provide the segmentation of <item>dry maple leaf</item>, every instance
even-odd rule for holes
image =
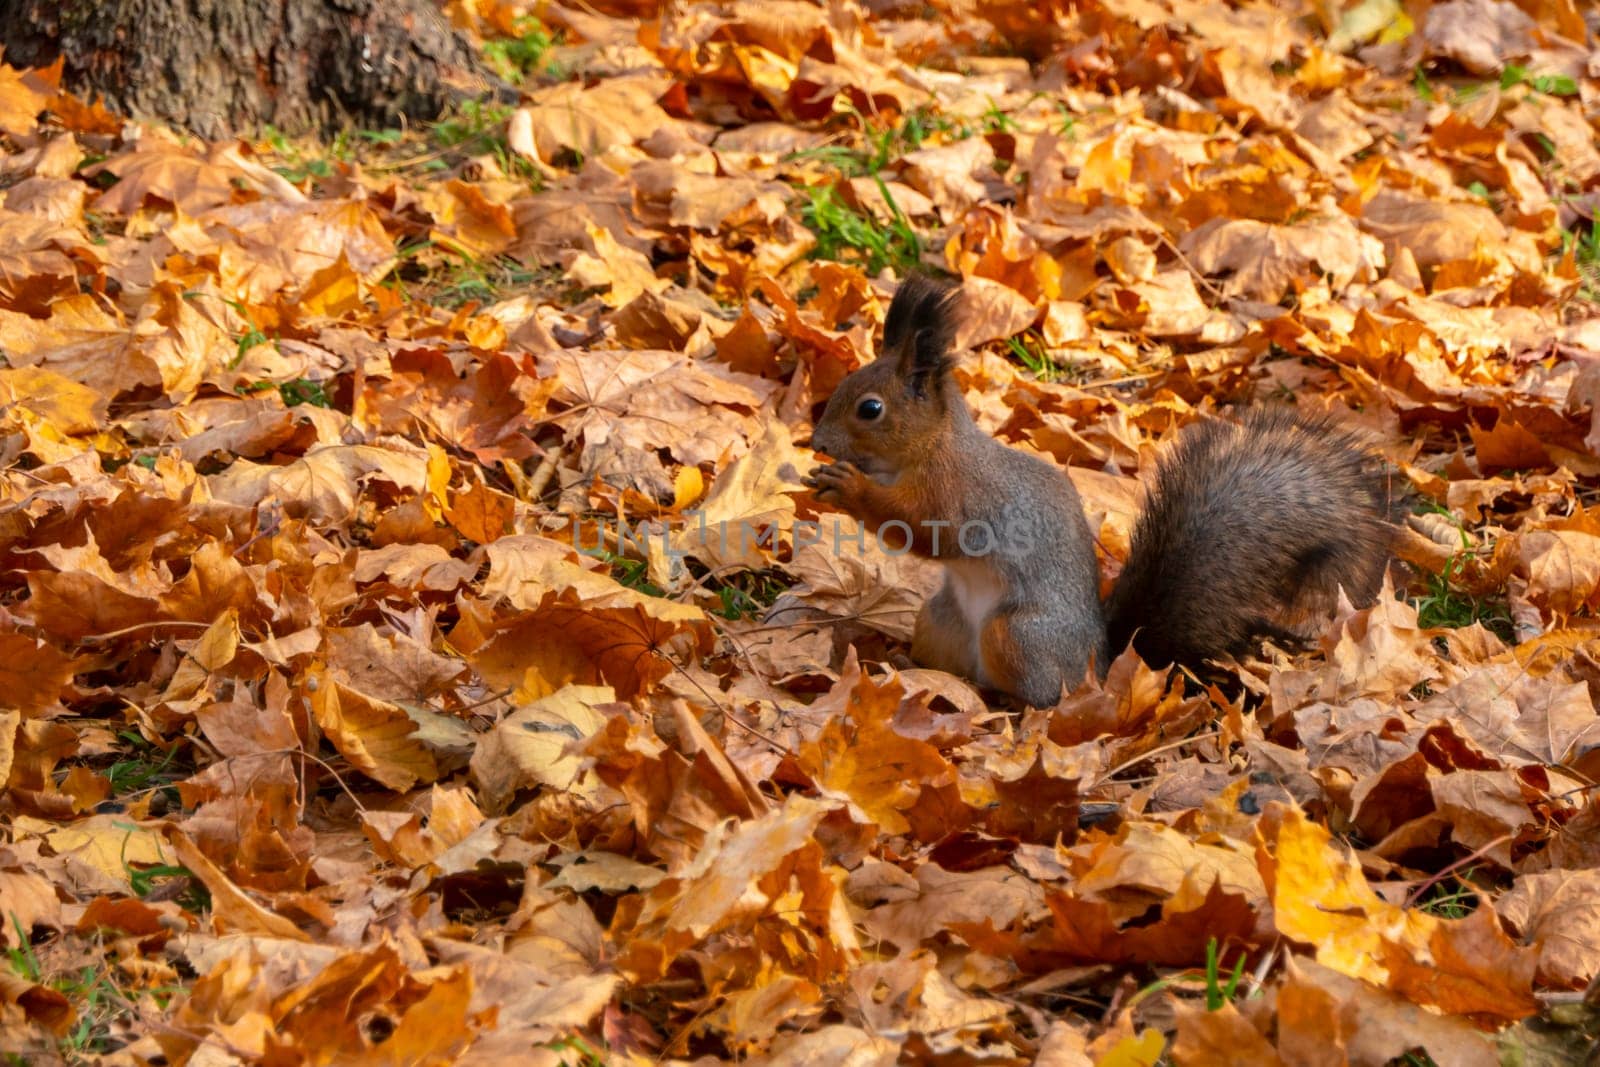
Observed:
[[[239,459],[225,471],[207,479],[211,492],[217,499],[245,504],[257,504],[271,498],[280,502],[288,513],[321,523],[338,524],[352,517],[367,481],[380,480],[404,491],[423,492],[428,486],[428,455],[419,448],[400,449],[370,445],[330,445],[312,449],[302,458],[286,466],[263,465]]]
[[[0,869],[0,899],[4,899],[8,924],[0,942],[13,950],[20,949],[25,939],[31,937],[36,927],[60,929],[63,923],[60,903],[51,884],[38,874],[26,870]]]
[[[581,159],[600,155],[614,146],[631,144],[674,122],[657,102],[671,84],[666,78],[643,76],[607,79],[590,89],[570,81],[534,93],[531,104],[517,112],[527,118],[516,120],[527,133],[517,135],[529,139],[518,144],[518,150],[526,153],[528,146],[546,163],[555,162],[562,152],[578,153]]]
[[[1297,280],[1311,273],[1328,275],[1335,289],[1374,280],[1387,260],[1378,239],[1358,231],[1351,219],[1341,213],[1284,226],[1248,219],[1213,219],[1184,237],[1183,249],[1197,268],[1208,275],[1223,275],[1222,289],[1225,294],[1239,294],[1269,303],[1279,300]]]
[[[1296,956],[1286,960],[1286,974],[1278,992],[1279,1007],[1277,1048],[1289,1063],[1325,1055],[1329,1048],[1337,1049],[1352,1064],[1382,1065],[1419,1047],[1438,1063],[1459,1063],[1466,1067],[1488,1067],[1501,1062],[1492,1043],[1480,1029],[1464,1020],[1427,1011],[1399,996]]]
[[[516,710],[475,746],[472,763],[473,775],[486,802],[495,810],[503,809],[517,790],[543,787],[593,797],[594,782],[580,783],[583,767],[580,754],[584,743],[603,726],[607,718],[601,707],[615,703],[615,695],[609,688],[572,685]]]
[[[77,672],[77,661],[44,642],[13,632],[0,634],[0,691],[6,694],[5,699],[12,709],[25,713],[37,711],[54,703],[60,696],[64,687]]]
[[[1318,962],[1350,976],[1395,989],[1412,1000],[1450,1012],[1512,1020],[1538,1010],[1530,988],[1537,954],[1512,943],[1486,908],[1460,920],[1441,920],[1427,913],[1390,904],[1375,894],[1357,864],[1331,846],[1329,833],[1293,809],[1283,812],[1277,827],[1271,874],[1274,923],[1281,934],[1316,947]]]
[[[1180,1067],[1210,1067],[1225,1063],[1247,1062],[1265,1067],[1283,1067],[1286,1063],[1266,1037],[1231,1003],[1223,1003],[1216,1011],[1179,1006],[1177,1016],[1177,1036],[1171,1051],[1172,1062]]]
[[[12,1037],[18,1048],[28,1048],[27,1030],[34,1026],[41,1026],[58,1037],[64,1037],[79,1017],[67,997],[58,990],[33,982],[8,971],[0,973],[0,1004],[13,1009],[20,1009],[22,1018]],[[39,1047],[48,1047],[41,1040]],[[8,1010],[7,1015],[13,1017],[14,1013]]]
[[[805,943],[807,952],[786,951],[780,963],[816,979],[836,973],[860,950],[836,885],[825,867],[812,834],[833,805],[792,795],[782,807],[741,825],[724,824],[687,867],[673,872],[613,923],[612,936],[628,946],[617,964],[624,973],[646,978],[661,973],[682,952],[716,932],[729,928],[758,930],[769,924],[789,932],[795,948]],[[799,883],[793,891],[788,887],[792,878]]]
[[[0,62],[0,100],[5,102],[0,109],[0,129],[13,134],[29,134],[35,129],[39,114],[49,102],[52,86],[46,86],[40,72],[18,70]]]
[[[319,670],[307,673],[303,683],[313,717],[335,748],[357,769],[390,788],[403,791],[420,782],[431,783],[439,771],[432,753],[414,737],[418,726],[400,707],[378,698],[369,696],[335,681],[330,672]]]
[[[908,953],[963,924],[991,923],[1001,926],[1037,922],[1047,914],[1043,893],[1032,880],[1008,868],[990,868],[967,872],[949,872],[934,864],[920,865],[914,877],[890,866],[866,865],[853,872],[846,888],[852,899],[867,910],[863,923],[867,933]]]
[[[675,551],[691,555],[715,569],[741,566],[758,570],[767,567],[786,533],[792,540],[795,515],[793,494],[801,490],[800,478],[809,461],[793,446],[786,428],[774,421],[767,423],[762,437],[754,442],[750,452],[729,464],[713,483],[706,498],[695,510],[696,514],[675,538]]]
[[[130,216],[149,199],[162,200],[191,215],[232,200],[235,182],[270,192],[279,199],[301,200],[304,196],[278,175],[259,164],[244,159],[234,145],[216,144],[203,152],[154,137],[146,147],[142,142],[139,150],[96,165],[120,179],[96,200],[97,210]]]
[[[819,535],[828,539],[799,548],[784,569],[799,581],[776,600],[768,615],[769,622],[786,623],[812,618],[818,613],[864,626],[900,640],[910,640],[918,610],[937,584],[936,569],[906,554],[887,554],[853,519],[823,526]],[[835,537],[844,550],[835,552],[832,541]]]
[[[518,613],[501,618],[482,628],[462,626],[451,636],[483,678],[497,686],[519,690],[529,698],[541,697],[567,684],[607,684],[629,699],[648,691],[675,668],[668,651],[677,648],[704,648],[711,637],[704,612],[696,607],[638,593],[608,577],[579,567],[569,549],[560,549],[561,556],[545,558],[536,569],[524,570],[515,555],[516,539],[504,538],[490,547],[492,567],[485,594],[502,594]]]
[[[884,833],[899,834],[911,829],[904,812],[918,801],[924,789],[935,789],[953,783],[956,770],[931,745],[896,733],[890,722],[904,692],[901,686],[891,681],[881,686],[857,673],[853,679],[848,674],[842,684],[853,683],[844,716],[830,720],[818,737],[806,743],[796,755],[794,762],[812,778],[821,794],[846,799],[862,818],[875,823]]]
[[[0,776],[6,790],[0,893],[19,915],[31,977],[0,980],[0,1029],[30,1062],[93,1053],[134,1062],[562,1062],[895,1063],[1388,1063],[1415,1052],[1470,1067],[1531,1044],[1532,1025],[1491,1032],[1593,979],[1599,819],[1583,785],[1600,773],[1596,478],[1600,476],[1600,331],[1595,322],[1596,72],[1582,10],[1568,0],[1355,3],[1310,13],[1182,0],[907,5],[615,0],[531,12],[523,0],[450,0],[446,12],[522,75],[523,104],[341,141],[179,142],[60,90],[67,67],[0,71]],[[817,406],[874,353],[893,284],[913,265],[957,278],[968,302],[956,379],[985,431],[1055,458],[1079,488],[1112,585],[1138,511],[1139,473],[1178,426],[1282,400],[1366,433],[1417,501],[1391,588],[1302,650],[1265,649],[1202,685],[1123,656],[1055,708],[1015,715],[952,675],[899,668],[933,569],[884,552],[798,490]],[[1205,1012],[1192,995],[1212,944],[1224,969],[1243,956],[1252,994]],[[1481,900],[1468,919],[1442,918],[1457,875]]]
[[[1524,940],[1539,946],[1539,977],[1554,986],[1584,986],[1600,973],[1600,919],[1594,887],[1600,876],[1592,869],[1529,874],[1519,878],[1511,891],[1495,901],[1495,911],[1521,933]]]

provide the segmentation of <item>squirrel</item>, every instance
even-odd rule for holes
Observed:
[[[910,657],[919,664],[959,675],[1037,707],[1049,707],[1131,645],[1151,667],[1191,666],[1244,651],[1262,637],[1303,645],[1337,606],[1340,589],[1357,605],[1375,599],[1390,559],[1392,532],[1380,462],[1358,435],[1287,409],[1255,409],[1237,423],[1210,421],[1189,425],[1159,461],[1134,528],[1129,556],[1103,608],[1099,596],[1099,564],[1080,498],[1065,473],[1048,461],[1002,444],[978,427],[951,372],[959,289],[915,274],[903,281],[890,302],[880,357],[847,376],[832,394],[812,435],[812,449],[833,458],[803,479],[819,500],[853,515],[885,542],[943,564],[943,584],[916,619]]]

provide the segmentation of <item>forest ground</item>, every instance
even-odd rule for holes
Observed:
[[[0,531],[0,1056],[28,1064],[617,1063],[1472,1064],[1579,1062],[1600,1029],[1584,991],[1600,972],[1600,628],[1600,230],[1600,51],[1572,0],[1238,4],[1172,0],[602,4],[452,0],[448,12],[525,95],[518,108],[468,104],[428,127],[205,142],[117,116],[60,90],[51,71],[0,70]],[[796,522],[834,520],[803,488],[812,418],[841,377],[871,358],[894,280],[914,268],[963,279],[960,382],[985,429],[1071,469],[1112,581],[1157,447],[1181,426],[1269,401],[1341,418],[1375,442],[1410,502],[1392,589],[1304,650],[1263,649],[1205,684],[1125,658],[1053,709],[1021,711],[903,658],[929,571],[903,556],[794,543]]]

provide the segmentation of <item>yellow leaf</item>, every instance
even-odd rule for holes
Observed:
[[[39,367],[21,367],[16,369],[0,370],[0,411],[12,406],[27,409],[46,421],[63,435],[80,435],[91,434],[98,430],[105,413],[106,401],[97,391],[52,371]]]
[[[849,694],[848,715],[830,719],[819,738],[802,746],[796,761],[812,775],[823,794],[847,798],[887,834],[905,833],[911,826],[903,813],[915,804],[925,788],[952,784],[957,771],[930,743],[896,734],[890,723],[904,690],[896,681],[879,686],[862,674]]]
[[[229,607],[188,650],[175,672],[164,696],[168,700],[187,699],[199,691],[211,674],[230,663],[236,655],[240,639],[237,610]]]
[[[336,319],[362,308],[361,281],[341,251],[337,261],[315,272],[302,287],[297,309],[306,317]]]
[[[453,470],[448,454],[441,446],[431,442],[427,445],[428,455],[426,470],[427,494],[422,502],[430,518],[437,522],[443,521],[445,511],[449,506],[449,486]]]
[[[132,889],[129,880],[130,865],[151,866],[172,863],[171,853],[163,850],[160,838],[148,829],[130,823],[125,815],[94,815],[65,826],[58,826],[38,820],[18,818],[16,832],[42,835],[57,856],[70,856],[99,872],[112,882]]]
[[[675,511],[680,511],[700,498],[705,489],[703,476],[698,467],[686,465],[680,468],[674,480],[675,497],[673,507]]]
[[[37,87],[37,80],[26,71],[20,71],[0,62],[0,129],[16,135],[30,134],[36,127],[38,114],[46,107],[49,97]]]
[[[1159,1030],[1147,1029],[1135,1036],[1125,1037],[1096,1061],[1096,1067],[1155,1067],[1166,1048],[1166,1042]]]

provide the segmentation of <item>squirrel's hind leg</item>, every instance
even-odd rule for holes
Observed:
[[[1034,611],[1012,611],[1000,610],[986,621],[981,638],[981,665],[985,683],[1017,698],[1029,706],[1047,708],[1059,703],[1065,688],[1070,690],[1083,681],[1090,654],[1102,654],[1102,650],[1085,648],[1081,652],[1073,651],[1070,640],[1065,640],[1060,621]]]

